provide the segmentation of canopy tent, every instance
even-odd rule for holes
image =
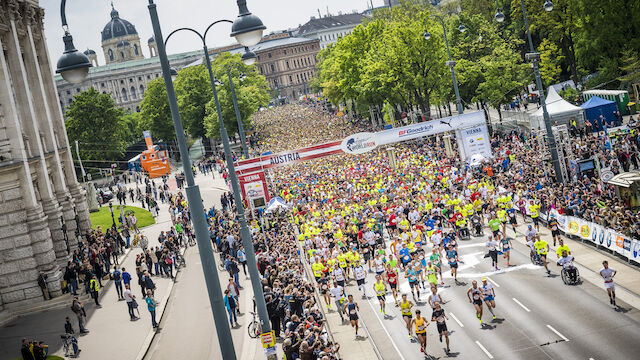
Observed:
[[[611,124],[615,122],[616,118],[612,112],[619,110],[618,109],[616,102],[604,99],[597,96],[590,97],[583,105],[579,106],[585,110],[585,116],[591,123],[595,125],[596,123],[601,126],[599,119],[601,115],[602,115],[607,123]]]
[[[627,188],[632,186],[634,182],[640,181],[640,172],[625,172],[617,175],[612,178],[606,182],[610,184]]]
[[[281,197],[273,197],[269,202],[266,209],[266,213],[270,213],[280,209],[284,209],[284,210],[288,209],[288,206]]]
[[[554,88],[550,86],[546,100],[546,106],[552,125],[558,124],[570,126],[570,121],[573,117],[576,121],[579,127],[584,123],[584,110],[566,101],[561,97],[558,94]],[[532,128],[536,130],[545,129],[543,113],[543,109],[541,106],[535,113],[530,116],[530,123]]]

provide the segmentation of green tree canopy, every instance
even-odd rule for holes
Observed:
[[[175,137],[175,131],[169,105],[165,86],[163,78],[160,77],[153,80],[147,84],[147,88],[140,106],[141,121],[138,126],[139,131],[149,130],[153,138],[159,140],[163,140],[170,143],[174,141]]]
[[[198,138],[205,137],[206,131],[204,124],[204,119],[206,115],[206,104],[212,100],[212,91],[210,83],[208,71],[204,65],[198,65],[185,68],[179,71],[178,75],[174,83],[179,109],[183,125],[187,133],[193,138]]]
[[[268,105],[270,99],[268,83],[264,77],[258,73],[255,66],[248,66],[243,63],[239,54],[224,53],[217,56],[212,63],[214,77],[224,83],[216,88],[226,129],[229,135],[236,133],[238,129],[237,121],[227,74],[227,68],[230,69],[242,122],[245,129],[250,127],[250,116],[261,107]],[[220,132],[217,111],[213,98],[206,105],[206,113],[204,121],[207,136],[220,139]],[[239,79],[241,74],[244,74],[243,81]]]
[[[96,167],[106,167],[103,161],[111,161],[120,159],[128,143],[128,128],[123,118],[123,112],[121,108],[116,108],[110,95],[100,93],[92,87],[90,89],[75,96],[72,103],[65,113],[65,124],[70,143],[79,141],[80,155],[85,161],[98,160]]]

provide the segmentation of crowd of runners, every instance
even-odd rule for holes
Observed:
[[[481,235],[488,226],[486,249],[494,270],[499,270],[500,254],[506,267],[510,266],[510,252],[516,235],[524,236],[531,249],[531,257],[549,272],[547,256],[552,250],[557,253],[548,260],[557,262],[575,276],[572,253],[561,239],[556,220],[544,219],[552,233],[553,247],[540,236],[541,214],[551,208],[578,216],[628,216],[629,223],[624,230],[631,235],[638,231],[638,213],[626,208],[623,200],[617,200],[610,189],[587,177],[579,179],[577,184],[562,186],[553,184],[550,166],[542,159],[538,142],[532,133],[494,133],[492,147],[495,158],[479,167],[469,167],[454,157],[445,156],[445,143],[436,137],[397,145],[395,168],[384,151],[374,151],[356,156],[348,155],[333,156],[274,170],[273,182],[275,192],[293,206],[292,220],[328,310],[341,312],[355,330],[356,336],[360,335],[358,296],[345,292],[347,284],[354,280],[364,299],[373,294],[379,301],[381,313],[386,316],[387,297],[392,297],[405,322],[409,338],[416,336],[422,351],[426,353],[426,335],[429,324],[434,324],[440,341],[444,341],[449,352],[446,305],[438,292],[445,283],[443,273],[450,272],[452,284],[458,284],[457,269],[462,260],[458,256],[458,242],[472,235]],[[304,105],[288,105],[259,113],[253,120],[259,135],[255,152],[288,150],[340,139],[346,134],[375,129],[361,122],[353,122],[325,113],[322,109]],[[637,158],[638,136],[635,132],[619,139],[614,146],[600,138],[598,134],[575,140],[576,152],[598,156],[615,172],[623,171],[620,153],[630,153],[627,159]],[[496,292],[488,278],[473,279],[466,295],[482,325],[485,308],[495,320]],[[610,302],[615,305],[613,278],[616,272],[605,265],[601,274],[606,284],[610,284]],[[530,218],[532,222],[522,234],[518,234],[517,221]],[[410,292],[399,292],[401,278],[409,282]],[[418,299],[426,296],[429,307],[417,308]],[[376,273],[374,283],[366,283],[367,272]],[[631,161],[631,166],[637,168],[636,161]]]

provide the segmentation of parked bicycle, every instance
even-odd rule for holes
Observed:
[[[254,312],[250,312],[252,316],[252,320],[249,324],[248,327],[248,333],[251,338],[257,338],[261,333],[261,327],[259,322],[257,319],[257,314]]]

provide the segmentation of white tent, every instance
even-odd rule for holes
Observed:
[[[564,125],[570,126],[570,121],[573,117],[576,121],[578,126],[582,126],[584,122],[584,111],[583,109],[564,100],[556,91],[553,87],[549,87],[546,99],[546,105],[551,121],[552,125]],[[530,115],[530,123],[532,128],[536,130],[545,129],[543,114],[543,109],[541,106],[534,114]]]
[[[273,212],[279,209],[288,209],[287,205],[282,198],[278,197],[273,197],[269,202],[267,206],[266,211],[268,213]]]

